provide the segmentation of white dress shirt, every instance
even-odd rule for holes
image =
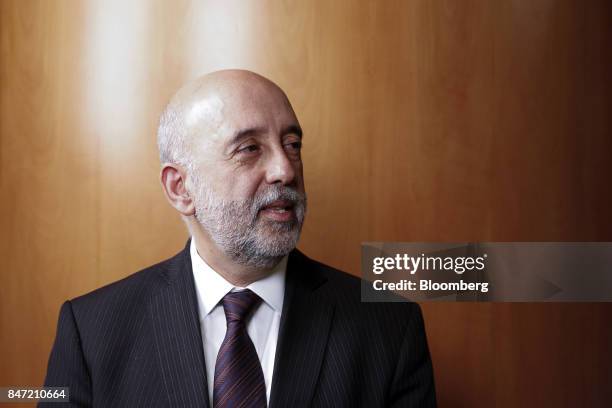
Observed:
[[[210,404],[213,404],[214,373],[217,355],[226,333],[226,319],[221,300],[228,292],[245,289],[233,285],[212,269],[199,255],[197,251],[193,236],[190,247],[190,252],[197,296],[199,316],[202,334],[204,352]],[[287,260],[287,255],[279,263],[270,275],[258,281],[252,283],[246,287],[258,295],[263,301],[252,314],[247,324],[247,331],[254,345],[262,367],[266,389],[266,396],[269,403],[277,341],[284,298],[285,279]]]

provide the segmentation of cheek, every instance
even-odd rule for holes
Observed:
[[[296,176],[296,182],[298,190],[299,191],[304,192],[305,190],[304,182],[303,169],[302,162],[300,161],[294,165],[294,168]]]
[[[256,175],[252,173],[247,173],[243,174],[229,176],[224,179],[219,187],[225,192],[225,197],[228,197],[232,200],[239,200],[252,199],[256,194],[263,180],[263,177],[256,177]]]

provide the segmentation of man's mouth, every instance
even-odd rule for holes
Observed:
[[[287,221],[291,220],[294,216],[294,205],[291,201],[287,200],[276,200],[265,206],[260,209],[260,213],[265,217],[277,221]]]

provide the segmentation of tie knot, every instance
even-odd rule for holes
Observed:
[[[224,309],[227,323],[234,322],[242,322],[248,315],[262,300],[259,296],[247,288],[245,291],[230,292],[223,297],[222,302]]]

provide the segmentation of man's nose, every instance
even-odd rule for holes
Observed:
[[[282,149],[276,150],[272,152],[267,164],[266,173],[266,180],[268,184],[280,183],[283,185],[289,185],[295,183],[296,172],[293,163]]]

